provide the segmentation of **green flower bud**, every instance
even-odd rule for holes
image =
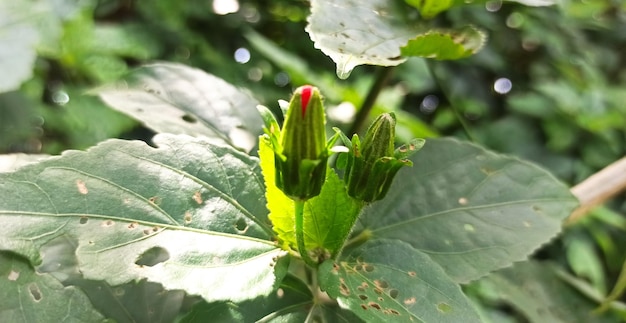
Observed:
[[[348,193],[353,198],[366,202],[372,202],[382,199],[387,194],[394,177],[403,166],[412,166],[412,162],[406,158],[423,146],[424,141],[420,139],[413,140],[408,146],[404,146],[394,151],[395,133],[395,126],[396,122],[395,115],[391,113],[386,113],[379,116],[369,127],[362,143],[356,133],[350,142],[345,136],[341,137],[350,150],[345,167],[344,180],[346,184]]]
[[[319,195],[325,180],[327,165],[330,149],[339,136],[334,136],[326,143],[325,120],[325,114],[319,90],[312,86],[306,85],[296,89],[292,98],[287,107],[285,119],[282,129],[278,129],[278,124],[269,110],[263,107],[258,107],[266,125],[265,130],[266,136],[275,153],[276,180],[276,186],[283,191],[286,195],[295,200],[305,200]]]

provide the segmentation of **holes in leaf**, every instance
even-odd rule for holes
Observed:
[[[399,291],[395,289],[390,289],[389,292],[389,296],[394,299],[398,297]]]
[[[128,224],[127,228],[131,230],[137,227],[138,225],[138,223],[136,222],[132,222]]]
[[[82,216],[84,217],[80,217],[79,222],[81,224],[86,224],[88,221],[88,217],[86,217]]]
[[[362,300],[364,301],[368,299],[368,296],[363,294],[359,294],[358,297]]]
[[[370,264],[363,264],[363,267],[364,271],[369,273],[374,271],[374,266]]]
[[[155,205],[160,205],[161,203],[161,198],[156,196],[154,196],[149,198],[149,202]]]
[[[412,271],[409,271],[407,274],[412,277],[416,277],[417,276],[416,272]]]
[[[39,302],[42,298],[42,294],[41,291],[38,286],[35,283],[31,283],[28,288],[30,293],[32,297],[35,302]]]
[[[345,282],[343,278],[340,278],[340,293],[345,296],[349,296],[350,295],[350,291],[345,283]]]
[[[382,280],[374,280],[374,284],[378,287],[384,289],[388,288],[389,286],[389,285],[386,281]]]
[[[369,302],[368,305],[368,306],[373,308],[377,310],[381,310],[381,306],[377,303],[373,302]]]
[[[461,205],[467,205],[468,203],[468,199],[464,197],[460,197],[462,198],[459,198],[458,203]]]
[[[245,219],[241,218],[236,221],[235,226],[236,230],[241,234],[245,233],[247,231],[248,227],[248,225]]]
[[[186,114],[182,116],[182,120],[189,123],[196,123],[198,121],[197,118],[189,114]]]
[[[159,263],[167,261],[170,257],[169,253],[164,248],[158,247],[153,247],[141,254],[134,264],[141,266],[147,266],[151,267]]]
[[[383,313],[386,314],[400,315],[400,314],[397,310],[393,309],[389,309],[391,308],[383,310]]]
[[[185,224],[187,224],[191,223],[192,219],[192,216],[190,212],[188,211],[186,211],[184,216],[184,220]]]
[[[281,288],[279,288],[276,292],[277,299],[278,298],[280,299],[284,297],[284,293],[285,293],[283,289]]]
[[[367,306],[365,304],[361,304],[361,308],[365,310],[367,310]]]

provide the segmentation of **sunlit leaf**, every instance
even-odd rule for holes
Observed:
[[[257,136],[261,133],[262,121],[256,109],[257,102],[246,93],[218,78],[197,69],[174,63],[160,63],[144,66],[132,72],[114,87],[106,87],[98,90],[100,97],[113,108],[127,114],[143,123],[154,131],[160,132],[217,138],[250,152],[256,144]]]
[[[362,1],[356,0],[342,0],[338,1],[324,0],[312,0],[311,5],[311,12],[306,29],[315,46],[327,55],[336,63],[338,77],[344,79],[349,76],[354,67],[364,64],[387,66],[394,66],[406,61],[400,55],[400,48],[417,35],[424,30],[409,26],[397,14],[393,1],[379,0]]]
[[[3,75],[0,79],[0,92],[4,92],[17,89],[21,84],[32,76],[32,72],[37,54],[37,46],[48,36],[54,39],[58,39],[60,32],[60,20],[54,14],[50,5],[47,1],[26,2],[20,1],[0,1],[0,8],[0,54],[0,69]]]
[[[66,236],[75,243],[79,268],[86,279],[104,280],[113,286],[144,278],[161,284],[168,289],[181,289],[209,300],[245,300],[270,293],[286,271],[284,253],[267,240],[271,235],[263,195],[264,188],[257,160],[226,145],[215,145],[204,139],[196,139],[185,136],[160,135],[154,138],[159,148],[152,148],[141,142],[109,140],[85,152],[71,151],[35,165],[24,166],[14,173],[0,174],[0,222],[0,249],[11,250],[24,255],[35,264],[40,261],[40,247],[60,236]]]

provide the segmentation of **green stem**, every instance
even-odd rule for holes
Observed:
[[[297,245],[298,250],[302,258],[306,264],[314,268],[316,267],[316,263],[311,258],[308,253],[305,246],[304,231],[304,207],[305,201],[301,200],[294,200],[295,208],[295,225]]]
[[[442,92],[448,99],[452,111],[460,125],[463,131],[468,138],[468,140],[472,142],[476,142],[475,138],[472,133],[468,124],[460,111],[455,103],[456,99],[449,93],[448,88],[444,87],[440,79],[435,71],[435,69],[433,60],[426,60],[427,62],[428,69],[433,79]]]
[[[383,67],[379,69],[374,82],[370,90],[361,107],[356,114],[355,119],[348,133],[349,137],[353,134],[359,132],[365,123],[369,114],[371,111],[380,93],[390,79],[394,67]]]

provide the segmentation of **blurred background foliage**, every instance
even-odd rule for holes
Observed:
[[[531,7],[496,0],[481,4],[456,7],[436,17],[432,26],[447,27],[471,24],[487,31],[488,43],[477,55],[458,61],[436,61],[413,58],[393,69],[368,66],[358,66],[347,81],[337,79],[333,62],[314,47],[305,31],[308,1],[280,0],[147,1],[125,0],[40,0],[20,1],[0,0],[0,153],[32,153],[57,154],[66,149],[84,149],[110,137],[149,140],[152,133],[128,117],[106,107],[98,98],[88,93],[94,87],[114,81],[132,68],[144,63],[159,60],[179,62],[202,69],[251,92],[261,103],[276,108],[276,99],[287,99],[292,89],[307,82],[319,86],[326,97],[331,124],[346,128],[381,74],[389,77],[377,100],[372,114],[395,110],[399,120],[398,134],[404,139],[411,137],[455,136],[543,165],[572,186],[626,154],[626,2],[615,0],[563,0],[554,7]],[[564,234],[534,255],[537,261],[553,263],[559,273],[544,279],[562,278],[572,290],[599,305],[608,296],[623,301],[626,277],[619,278],[626,260],[626,200],[622,194],[578,223],[564,228]],[[468,292],[484,306],[485,314],[497,321],[532,317],[508,298],[509,307],[490,296],[494,285],[487,283],[468,286]],[[626,317],[620,303],[609,316]]]

